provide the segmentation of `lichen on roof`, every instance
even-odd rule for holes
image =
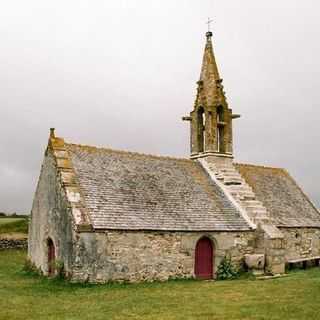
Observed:
[[[99,229],[155,230],[198,231],[216,231],[249,230],[250,228],[237,210],[230,202],[219,188],[211,180],[199,164],[191,160],[148,155],[87,146],[65,144],[77,176],[82,194],[94,228]]]
[[[320,214],[307,196],[285,169],[279,168],[274,168],[254,165],[242,164],[236,164],[237,168],[246,181],[252,188],[256,195],[257,199],[263,203],[279,227],[320,227]]]

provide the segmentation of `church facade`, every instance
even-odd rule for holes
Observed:
[[[235,266],[242,267],[245,260],[258,260],[265,272],[273,274],[285,273],[285,264],[302,261],[306,263],[320,258],[320,213],[287,172],[283,169],[234,163],[232,121],[240,117],[229,108],[213,52],[212,33],[208,31],[200,78],[194,108],[183,120],[190,122],[191,132],[191,159],[180,159],[140,154],[68,143],[51,131],[33,203],[30,222],[28,255],[33,264],[46,275],[54,275],[57,271],[57,265],[63,265],[64,271],[72,281],[104,282],[113,281],[141,281],[166,280],[172,278],[214,278],[218,267],[224,257],[229,257]]]

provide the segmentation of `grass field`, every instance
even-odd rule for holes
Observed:
[[[23,233],[27,234],[28,228],[28,220],[25,218],[12,218],[10,217],[6,218],[2,218],[1,216],[0,221],[0,234],[9,233],[9,234],[16,233]]]
[[[51,280],[27,274],[21,270],[25,257],[25,251],[8,250],[0,252],[0,319],[12,320],[21,319],[25,320],[42,319],[50,320],[57,319],[73,320],[90,319],[94,320],[107,319],[150,319],[154,320],[163,319],[196,319],[225,320],[241,319],[250,320],[255,319],[304,320],[320,319],[320,268],[316,268],[305,271],[292,272],[288,277],[264,281],[252,280],[241,280],[214,282],[182,281],[173,281],[165,283],[160,283],[129,285],[89,285],[71,284],[58,280]]]
[[[18,221],[24,220],[21,218],[0,218],[0,225],[11,223]]]

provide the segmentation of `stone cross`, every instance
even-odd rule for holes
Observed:
[[[211,24],[214,20],[210,19],[210,17],[208,17],[208,21],[206,23],[208,26],[208,32],[212,31],[210,30]]]

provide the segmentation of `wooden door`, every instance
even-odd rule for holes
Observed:
[[[209,238],[204,237],[200,239],[197,243],[195,253],[195,272],[196,278],[201,279],[212,279],[213,277],[213,258],[214,258],[212,242]]]
[[[48,239],[48,272],[49,276],[50,276],[54,275],[55,271],[55,249],[53,241],[50,239]]]

